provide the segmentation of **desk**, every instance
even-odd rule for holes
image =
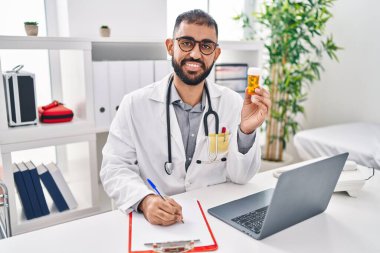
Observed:
[[[213,217],[206,214],[219,246],[218,252],[266,252],[270,253],[289,252],[293,253],[318,252],[363,252],[367,253],[380,252],[380,178],[378,174],[365,184],[358,198],[352,198],[343,193],[334,193],[326,212],[264,239],[259,242]],[[33,252],[38,253],[99,252],[126,253],[128,244],[128,223],[127,216],[118,211],[113,211],[24,234],[0,241],[0,251],[4,253]],[[276,180],[272,175],[273,170],[257,174],[247,185],[237,185],[229,183],[219,185],[177,195],[178,198],[196,198],[200,200],[205,211],[210,207],[275,186]]]

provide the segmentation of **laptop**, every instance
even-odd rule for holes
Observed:
[[[254,238],[259,240],[271,235],[325,211],[331,198],[333,192],[348,156],[348,152],[316,161],[282,173],[279,178],[275,189],[270,189],[263,191],[208,209],[209,213],[224,222]]]

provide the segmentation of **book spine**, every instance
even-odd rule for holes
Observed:
[[[30,201],[24,181],[23,177],[16,164],[13,164],[13,174],[16,187],[18,191],[21,202],[26,219],[29,220],[35,218],[35,215],[31,204]]]
[[[41,185],[40,178],[37,172],[37,170],[33,163],[31,162],[29,162],[25,164],[28,168],[29,172],[30,172],[33,184],[37,197],[41,210],[42,215],[46,215],[50,214],[49,208],[48,208],[45,196]]]
[[[69,209],[69,208],[63,196],[55,182],[50,173],[45,167],[44,165],[41,165],[37,167],[38,174],[39,174],[41,179],[47,190],[53,200],[55,205],[60,212],[64,211]]]
[[[46,167],[55,181],[66,202],[69,207],[69,209],[73,209],[77,208],[78,205],[73,194],[64,178],[62,173],[55,163],[51,163],[46,165]]]
[[[36,218],[42,216],[41,208],[40,207],[38,201],[37,195],[34,188],[31,175],[29,171],[24,163],[19,163],[17,165],[19,169],[20,170],[24,180],[28,194],[34,213]]]

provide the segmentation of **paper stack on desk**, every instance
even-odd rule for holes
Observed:
[[[179,223],[169,226],[152,225],[145,219],[143,215],[135,212],[130,213],[129,218],[130,225],[129,232],[129,252],[142,252],[140,251],[149,252],[153,247],[145,245],[147,243],[157,243],[182,241],[199,240],[195,242],[194,247],[195,245],[194,251],[208,251],[217,249],[217,244],[199,202],[195,200],[183,200],[178,202],[182,207],[184,223]]]

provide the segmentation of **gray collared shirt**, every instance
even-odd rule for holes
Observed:
[[[193,107],[190,105],[183,102],[178,93],[174,85],[172,85],[171,90],[171,99],[170,103],[173,104],[177,119],[181,132],[186,158],[185,166],[186,172],[190,165],[194,154],[196,144],[196,140],[206,102],[206,96],[205,89],[203,92],[201,102],[197,104]],[[256,131],[248,135],[241,132],[240,127],[238,129],[238,149],[241,154],[246,154],[253,145],[255,140]]]

